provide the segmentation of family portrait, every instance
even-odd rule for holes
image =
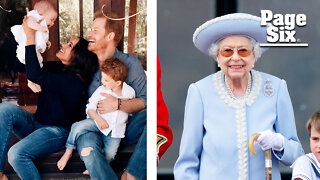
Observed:
[[[281,1],[241,0],[205,0],[201,1],[179,0],[146,1],[141,0],[0,0],[0,180],[50,180],[54,179],[133,180],[157,179],[162,180],[205,180],[212,179],[235,180],[315,180],[320,179],[320,109],[319,96],[320,64],[318,50],[320,38],[319,13],[320,1],[285,0]]]
[[[147,101],[146,56],[146,2],[141,0],[115,1],[59,1],[53,0],[9,1],[3,0],[1,4],[0,38],[1,60],[0,145],[0,179],[63,179],[67,178],[80,179],[146,179],[146,132],[146,105]]]

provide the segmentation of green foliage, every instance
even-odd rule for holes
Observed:
[[[135,50],[133,55],[137,57],[141,62],[144,68],[145,69],[146,69],[146,65],[147,41],[147,31],[146,33],[147,27],[147,11],[146,9],[147,5],[147,1],[145,0],[137,0],[137,12],[143,11],[141,13],[136,16],[136,29],[135,46]],[[124,51],[127,52],[128,40],[128,38],[129,20],[126,20],[125,23],[124,45]],[[125,12],[126,10],[126,16],[129,16],[129,10],[130,0],[126,0],[126,7]]]
[[[89,31],[90,33],[91,25],[93,20],[94,14],[94,8],[93,4],[94,6],[93,0],[83,0],[83,36],[86,40],[88,36]]]
[[[67,42],[72,38],[78,36],[80,36],[80,32],[79,25],[80,27],[79,18],[79,1],[60,0],[59,3],[59,22],[60,40],[60,44],[62,44]]]

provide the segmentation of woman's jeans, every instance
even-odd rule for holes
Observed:
[[[93,119],[87,119],[74,123],[72,126],[67,140],[66,147],[67,148],[71,150],[76,149],[76,144],[78,137],[89,132],[95,132],[99,133],[102,138],[104,145],[104,150],[105,156],[108,162],[110,162],[115,159],[114,158],[117,152],[118,148],[120,144],[121,138],[115,138],[111,137],[112,132],[109,133],[108,136],[104,135],[99,129]]]
[[[98,133],[89,132],[80,136],[77,141],[77,149],[79,153],[81,158],[84,162],[86,167],[90,174],[91,179],[100,179],[117,180],[118,178],[113,170],[109,164],[104,157],[103,150],[103,141],[101,137]],[[130,118],[127,126],[125,138],[123,140],[123,144],[130,144],[137,143],[137,144],[131,157],[125,170],[135,177],[140,180],[146,179],[146,121],[146,109],[145,109],[136,113]]]
[[[66,128],[53,126],[44,126],[35,121],[34,115],[13,104],[7,103],[0,103],[0,172],[3,172],[7,154],[8,151],[8,160],[10,164],[18,175],[23,180],[40,180],[40,175],[32,160],[58,151],[63,149],[69,132]],[[9,143],[11,138],[12,132],[21,140],[8,150]]]

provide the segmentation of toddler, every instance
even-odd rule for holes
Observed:
[[[291,168],[293,168],[292,176],[292,180],[307,180],[320,179],[320,110],[319,110],[311,116],[306,125],[307,130],[310,137],[310,146],[312,153],[309,153],[304,155],[300,157],[292,164]]]
[[[79,136],[89,131],[94,132],[100,132],[104,143],[104,150],[106,158],[109,162],[113,160],[120,144],[121,139],[125,136],[126,123],[128,119],[128,113],[119,110],[122,103],[121,99],[130,99],[135,98],[135,92],[133,88],[128,85],[124,82],[127,76],[127,68],[125,64],[119,59],[115,58],[107,59],[100,68],[101,70],[101,79],[102,85],[96,89],[96,90],[89,99],[86,110],[89,119],[74,123],[71,128],[68,139],[66,145],[66,150],[64,154],[58,162],[57,165],[60,170],[63,170],[71,156],[72,156],[72,152],[75,147],[76,141]],[[118,110],[116,111],[104,114],[97,113],[97,107],[98,101],[105,99],[105,96],[102,96],[101,93],[106,93],[118,98]],[[94,121],[93,123],[92,118]]]

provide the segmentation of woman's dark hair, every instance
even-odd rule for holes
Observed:
[[[96,54],[88,50],[88,41],[87,41],[81,37],[79,37],[79,40],[77,44],[73,47],[72,52],[73,50],[71,57],[71,63],[65,67],[64,71],[67,72],[77,75],[84,82],[87,87],[89,86],[92,80],[93,76],[98,69],[99,68],[98,59]]]

